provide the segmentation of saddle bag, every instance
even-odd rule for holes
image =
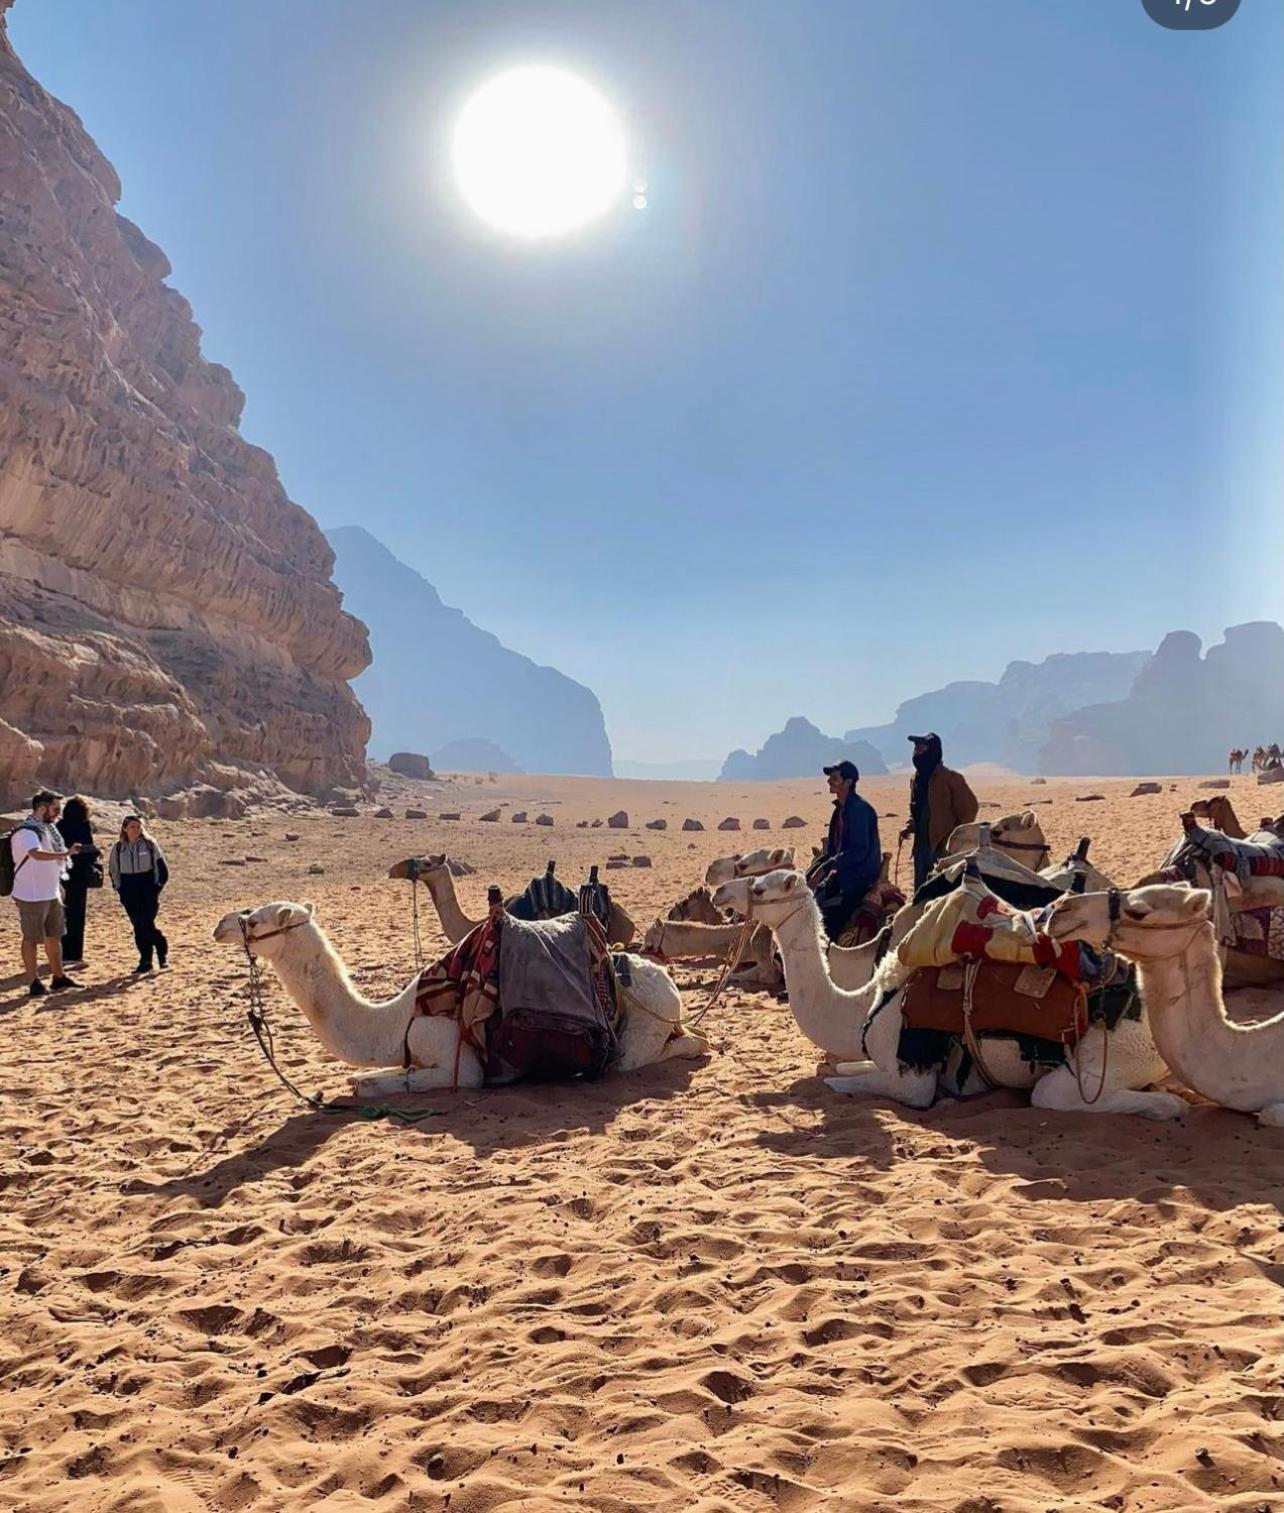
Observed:
[[[505,1015],[501,1027],[491,1042],[491,1052],[501,1061],[530,1080],[542,1082],[559,1082],[577,1079],[594,1080],[605,1074],[611,1059],[613,1040],[607,1029],[550,1009],[516,1009]]]
[[[1054,968],[986,961],[979,965],[973,988],[972,1032],[995,1032],[1075,1045],[1086,1027],[1080,1008],[1080,996],[1074,984]],[[905,1028],[961,1036],[964,1029],[964,966],[957,964],[915,971],[905,989],[900,1003]]]

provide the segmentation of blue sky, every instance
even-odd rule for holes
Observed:
[[[899,700],[956,677],[996,677],[1009,657],[1148,646],[1176,626],[1215,638],[1226,623],[1284,616],[1284,513],[1281,509],[1284,5],[1251,0],[1218,32],[1163,31],[1135,0],[649,0],[648,4],[470,0],[20,0],[9,18],[13,44],[41,82],[75,108],[123,177],[122,209],[164,248],[205,332],[206,355],[229,365],[248,396],[243,433],[275,453],[287,490],[325,526],[362,523],[480,624],[596,688],[617,756],[657,760],[724,755],[803,713],[831,732],[888,718]],[[520,244],[484,229],[459,200],[448,169],[449,128],[468,89],[507,64],[557,62],[592,80],[620,109],[650,201],[557,244]]]

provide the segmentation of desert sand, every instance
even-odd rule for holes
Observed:
[[[415,1127],[302,1112],[274,1081],[245,1027],[246,964],[209,937],[221,913],[276,898],[311,901],[361,987],[374,996],[399,988],[413,973],[408,887],[384,877],[396,857],[445,848],[477,869],[457,884],[464,908],[480,914],[488,881],[516,888],[554,856],[568,885],[618,849],[654,863],[603,875],[641,924],[699,880],[710,857],[760,842],[815,841],[829,809],[820,780],[760,787],[527,778],[400,787],[380,800],[462,813],[460,822],[261,816],[242,821],[156,823],[175,874],[162,917],[173,943],[173,969],[136,982],[127,924],[109,893],[91,898],[85,990],[33,1002],[20,991],[13,906],[0,908],[5,965],[0,1123],[0,1508],[132,1513],[261,1510],[685,1510],[925,1509],[971,1513],[1284,1507],[1284,1134],[1193,1100],[1189,1118],[1166,1126],[1114,1116],[1051,1116],[1003,1094],[919,1112],[832,1096],[785,1006],[765,996],[733,993],[705,1020],[715,1054],[580,1088],[519,1088],[409,1100],[436,1113]],[[1096,863],[1126,883],[1159,860],[1197,783],[1130,800],[1132,782],[984,777],[976,786],[991,816],[1034,803],[1058,858],[1089,833]],[[269,999],[286,1067],[307,1090],[346,1093],[345,1070],[327,1057],[269,972]],[[902,777],[863,784],[893,847],[906,791]],[[1231,786],[1242,819],[1271,807],[1249,777]],[[694,1005],[714,974],[703,967],[678,974]],[[576,829],[623,807],[630,831]],[[512,809],[553,815],[552,829],[510,823]],[[713,829],[726,814],[742,819],[739,838]],[[788,813],[806,816],[809,830],[780,832]],[[476,818],[503,803],[500,824]]]

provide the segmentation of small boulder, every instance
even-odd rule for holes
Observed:
[[[639,855],[632,858],[632,865],[636,868],[650,868],[652,865],[652,861],[649,855]]]
[[[787,817],[782,823],[781,829],[787,829],[804,828],[807,822],[802,818],[795,815]]]
[[[157,817],[164,820],[178,820],[187,817],[188,811],[188,803],[186,794],[180,793],[158,799],[156,803],[156,809]]]
[[[698,819],[692,818],[688,818],[683,821],[682,830],[686,832],[704,831],[704,826]]]
[[[758,818],[752,821],[752,830],[765,831],[771,828],[769,820],[762,818]]]
[[[716,827],[720,831],[739,831],[741,827],[739,819],[735,817],[727,817]]]
[[[356,807],[348,805],[332,807],[329,812],[334,817],[359,817],[359,811]]]
[[[221,859],[221,865],[240,867],[246,865],[246,859],[239,857],[230,857]]]
[[[300,838],[300,834],[293,832],[286,832],[283,837],[285,842],[297,842]]]
[[[528,818],[526,811],[516,811],[510,817],[511,822],[516,823],[526,823]]]
[[[1216,778],[1203,781],[1198,784],[1198,788],[1202,790],[1225,790],[1230,788],[1231,784],[1229,778]]]
[[[428,757],[420,753],[397,752],[390,757],[388,765],[392,772],[405,777],[422,780],[431,780],[435,776]]]
[[[267,858],[256,855],[248,855],[244,858],[246,863],[265,863]]]
[[[1047,779],[1043,777],[1035,777],[1030,780],[1033,785],[1046,785]]]
[[[1106,796],[1098,793],[1076,796],[1075,802],[1085,802],[1104,801]]]
[[[629,864],[627,859],[610,859],[606,864],[606,870],[616,870],[626,868]]]
[[[395,817],[392,810],[385,806],[375,811],[373,817],[377,819],[392,819]]]
[[[629,825],[629,817],[626,811],[619,811],[608,818],[607,822],[608,828],[619,829],[626,829]]]
[[[552,816],[545,813],[537,816],[534,823],[539,826],[550,827],[554,825],[554,820]]]
[[[423,820],[428,818],[427,813],[421,809],[415,808],[407,808],[404,812],[405,819],[410,820]]]
[[[317,863],[313,863],[307,868],[309,875],[323,875],[325,871],[324,867]]]
[[[458,821],[461,817],[460,813],[456,812],[441,812],[438,817],[440,821]],[[499,817],[496,811],[495,818]]]
[[[1157,794],[1163,791],[1162,784],[1155,782],[1143,782],[1136,785],[1129,795],[1129,797],[1145,796],[1151,794]]]
[[[603,826],[603,822],[600,818],[596,818],[591,821],[590,828],[600,828]]]
[[[646,822],[645,828],[655,831],[663,831],[667,830],[667,819],[659,818]]]
[[[576,823],[576,828],[588,828],[588,820],[582,820],[577,822]]]
[[[498,809],[494,809],[480,816],[480,821],[489,823],[492,822],[498,822],[501,816],[501,811]]]
[[[613,853],[608,858],[608,860],[628,863],[630,856],[626,853]]]

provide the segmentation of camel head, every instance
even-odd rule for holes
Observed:
[[[1047,932],[1056,940],[1079,940],[1098,949],[1108,945],[1126,958],[1143,962],[1181,955],[1190,944],[1194,933],[1210,919],[1211,895],[1207,890],[1175,884],[1156,884],[1115,893],[1090,893],[1064,896],[1050,907]],[[1118,916],[1113,922],[1111,918],[1111,898],[1118,899]]]
[[[389,870],[388,877],[416,881],[426,881],[430,875],[448,869],[449,863],[447,855],[443,854],[409,858],[396,862]]]
[[[730,907],[743,917],[752,912],[754,918],[773,929],[794,913],[805,901],[815,907],[805,875],[795,870],[778,869],[759,876],[738,878],[722,884],[714,893],[714,903],[720,907]]]
[[[704,881],[711,887],[738,879],[760,876],[778,869],[793,869],[795,861],[794,847],[763,849],[718,859],[709,864]]]
[[[247,936],[251,955],[271,960],[296,928],[312,923],[314,904],[276,901],[252,910],[228,913],[215,926],[213,937],[216,942],[245,948]]]
[[[713,924],[720,924],[724,922],[724,916],[714,907],[709,890],[706,886],[701,885],[692,890],[686,897],[673,905],[666,916],[668,921]]]
[[[1049,861],[1049,850],[1044,833],[1033,810],[1028,809],[1022,813],[1009,815],[990,822],[990,840],[993,847],[1010,852],[1014,858],[1034,872]],[[954,856],[976,850],[979,845],[981,833],[981,821],[955,827],[949,838],[946,847],[946,854]]]

